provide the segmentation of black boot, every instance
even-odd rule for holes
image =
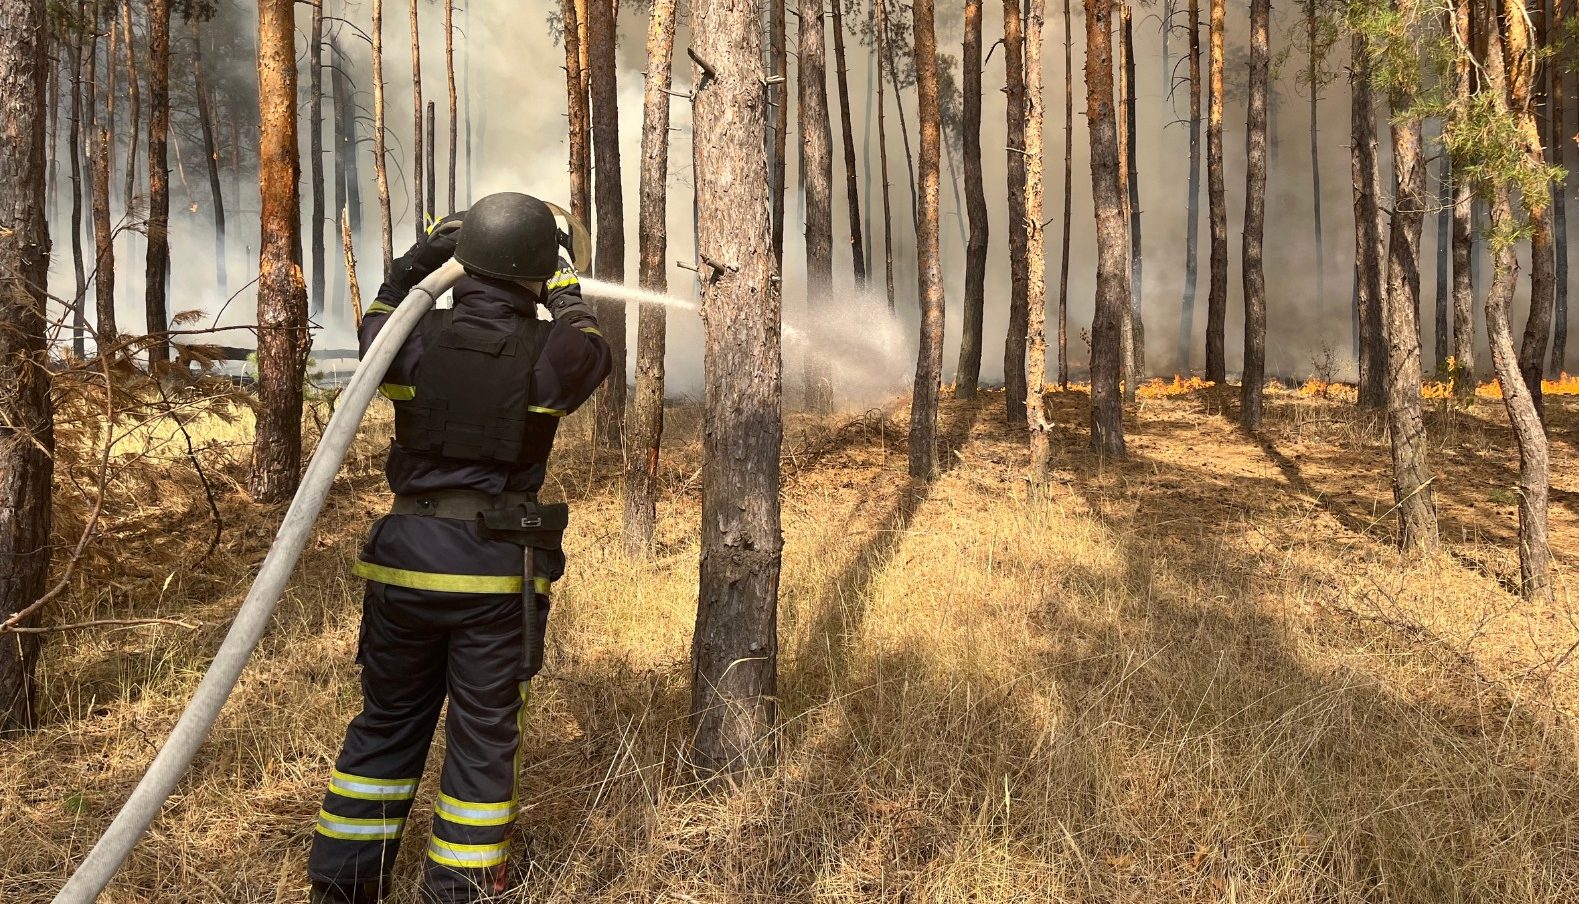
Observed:
[[[354,886],[342,886],[316,880],[312,880],[308,904],[380,904],[382,898],[380,883],[366,883]]]

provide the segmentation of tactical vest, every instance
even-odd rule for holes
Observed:
[[[453,309],[427,313],[420,327],[425,348],[412,400],[395,401],[397,443],[410,452],[509,466],[524,466],[548,462],[560,418],[531,407],[534,369],[553,325],[529,315],[517,317],[513,331],[488,330],[453,323]]]

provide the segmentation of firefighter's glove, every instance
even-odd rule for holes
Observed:
[[[580,280],[573,266],[561,259],[560,268],[545,285],[545,305],[556,321],[565,321],[573,325],[580,322],[596,325],[596,320],[590,305],[582,296]]]
[[[404,293],[408,293],[422,281],[449,261],[454,255],[457,248],[459,231],[462,225],[463,213],[457,213],[445,218],[434,225],[423,239],[412,246],[405,255],[395,261],[391,270],[389,281]]]

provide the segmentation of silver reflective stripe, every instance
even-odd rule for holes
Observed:
[[[447,842],[437,838],[431,838],[428,850],[429,858],[441,864],[459,868],[483,868],[495,866],[505,862],[508,858],[508,842],[493,844],[470,845]]]
[[[348,798],[368,800],[406,800],[414,797],[418,783],[417,779],[377,779],[351,775],[334,770],[329,785],[330,792]]]
[[[442,794],[436,805],[436,812],[439,817],[453,823],[476,826],[495,826],[508,824],[516,815],[517,809],[515,801],[486,804],[466,802]]]
[[[405,820],[400,818],[388,819],[358,819],[338,816],[320,809],[317,826],[319,832],[329,837],[347,840],[386,840],[399,838]]]

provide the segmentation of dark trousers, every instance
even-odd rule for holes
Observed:
[[[517,812],[516,781],[522,721],[530,670],[524,662],[521,597],[429,592],[370,582],[365,595],[358,661],[362,668],[363,711],[351,722],[324,799],[309,860],[310,878],[348,888],[376,883],[386,888],[443,703],[448,696],[447,745],[425,862],[424,897],[433,903],[470,902],[504,890],[509,830]],[[547,620],[546,598],[539,598],[539,613]]]

